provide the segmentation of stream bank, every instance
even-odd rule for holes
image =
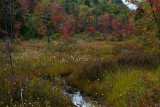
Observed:
[[[65,79],[62,79],[62,83],[63,85],[61,89],[61,92],[65,95],[69,95],[67,96],[71,97],[72,103],[77,107],[96,107],[100,105],[98,101],[97,102],[96,98],[92,98],[92,97],[87,95],[87,94],[80,90],[70,86],[66,83]],[[101,107],[103,107],[102,105]]]

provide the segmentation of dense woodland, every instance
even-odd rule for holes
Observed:
[[[130,10],[119,0],[108,1],[106,0],[93,1],[89,0],[56,0],[58,1],[52,0],[15,0],[17,1],[13,1],[12,6],[13,28],[13,37],[15,38],[20,37],[24,37],[25,39],[36,38],[41,38],[47,35],[47,34],[55,36],[55,38],[66,33],[68,37],[73,36],[72,35],[81,33],[85,32],[95,34],[99,32],[100,33],[105,36],[109,35],[113,35],[115,37],[114,38],[119,35],[126,31],[130,30],[129,27],[131,27],[131,22],[133,22],[131,16],[129,12]],[[1,29],[6,30],[4,31],[10,32],[10,5],[8,1],[2,0],[1,3],[1,14],[0,18],[1,18],[0,23]],[[0,36],[3,37],[5,36],[5,34],[2,35],[3,31]],[[58,34],[56,35],[53,34]]]
[[[1,38],[5,38],[7,34],[11,38],[22,38],[26,39],[37,38],[42,38],[46,36],[50,36],[54,39],[61,38],[69,38],[74,36],[78,34],[84,33],[88,35],[94,35],[103,36],[113,40],[124,40],[138,37],[139,42],[143,41],[142,45],[146,45],[148,47],[155,48],[153,47],[159,48],[160,21],[159,16],[159,0],[150,0],[143,2],[137,2],[131,1],[138,6],[138,9],[132,11],[128,9],[126,5],[123,4],[121,0],[61,0],[17,0],[11,1],[11,5],[8,0],[0,0],[0,18]],[[10,24],[12,19],[12,25]]]
[[[133,21],[129,12],[130,10],[120,1],[122,0],[115,0],[111,1],[103,0],[96,1],[90,0],[56,0],[58,1],[52,0],[15,0],[12,4],[13,29],[13,36],[14,38],[23,37],[26,39],[35,38],[41,38],[47,35],[47,34],[55,36],[56,40],[56,36],[60,36],[66,33],[68,37],[73,36],[72,35],[81,33],[85,32],[93,34],[100,33],[105,36],[109,35],[113,35],[115,39],[115,37],[121,34],[126,30],[128,32],[130,26],[131,28],[131,22],[134,22]],[[9,0],[2,0],[1,3],[1,9],[0,7],[1,14],[0,19],[1,17],[0,23],[1,29],[2,29],[10,33],[10,5],[8,1]],[[1,38],[5,36],[5,34],[2,35],[3,31],[1,34]]]
[[[137,10],[132,10],[120,0],[0,0],[0,107],[17,107],[15,106],[29,107],[33,106],[38,107],[82,107],[106,107],[110,106],[117,107],[139,106],[144,107],[160,107],[160,0],[126,0],[130,3],[137,5]],[[77,98],[77,102],[73,100],[78,93],[80,93],[79,97],[83,97],[82,101]]]

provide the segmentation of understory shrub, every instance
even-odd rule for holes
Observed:
[[[60,52],[69,52],[79,50],[81,49],[81,46],[76,45],[78,44],[71,43],[68,45],[64,44],[66,43],[62,43],[60,44],[55,47],[55,51]]]
[[[54,33],[56,34],[51,34],[50,38],[53,40],[55,40],[61,37],[62,36],[58,33]]]

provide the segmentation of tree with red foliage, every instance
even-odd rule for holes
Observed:
[[[108,30],[108,29],[110,25],[110,17],[108,13],[107,13],[105,14],[104,15],[103,20],[102,24],[103,22],[103,29],[104,27],[103,32],[104,33],[110,32]]]
[[[133,3],[136,3],[138,5],[138,9],[135,12],[134,19],[135,29],[135,33],[138,38],[139,42],[139,45],[144,47],[148,51],[152,53],[159,53],[160,51],[160,1],[158,0],[147,0],[138,2],[138,1],[133,0]]]
[[[145,13],[145,15],[146,13],[145,18],[149,17],[152,18],[154,23],[156,23],[158,30],[158,35],[160,40],[160,0],[146,0],[142,2],[139,2],[135,0],[127,0],[133,3],[138,5],[140,9],[142,9]],[[137,11],[137,14],[139,14],[139,11]]]
[[[114,32],[113,31],[114,38],[118,36],[118,35],[122,35],[122,34],[124,31],[124,25],[123,27],[122,23],[120,23],[118,19],[113,19],[112,22],[112,24]],[[121,38],[117,38],[120,40],[122,40],[122,37],[119,37]]]
[[[51,13],[52,13],[50,19],[52,20],[48,21],[48,26],[49,24],[50,28],[52,28],[56,33],[59,32],[59,26],[60,24],[65,22],[66,21],[65,17],[66,19],[65,14],[67,17],[67,15],[64,8],[60,5],[55,2],[52,4]]]
[[[119,35],[123,33],[124,29],[124,27],[122,23],[117,19],[115,19],[111,18],[109,14],[107,12],[105,15],[104,13],[103,22],[102,20],[103,26],[103,32],[102,30],[103,34],[104,35],[105,35],[106,37],[107,33],[112,35],[112,40]]]
[[[103,34],[106,34],[107,33],[112,35],[112,38],[113,40],[113,35],[112,34],[113,32],[112,20],[111,16],[107,13],[105,13],[103,19],[102,24],[103,22],[103,29],[104,27],[103,31],[104,29]]]
[[[62,33],[62,38],[65,39],[65,42],[68,43],[68,41],[71,37],[71,35],[75,29],[75,26],[66,22],[65,22],[61,24],[60,25],[59,30],[58,30],[61,35]]]
[[[0,27],[0,32],[2,32],[4,34],[8,34],[8,32],[4,30],[3,31]]]
[[[92,35],[96,33],[96,29],[93,27],[86,27],[88,32]]]
[[[131,35],[135,28],[134,22],[133,18],[129,18],[128,22],[129,20],[128,25],[128,29],[130,33],[130,35]]]
[[[158,0],[148,0],[148,1],[150,5],[153,16],[154,19],[157,24],[159,29],[158,28],[159,32],[159,39],[160,37],[160,1]],[[156,14],[157,14],[157,15],[156,16]]]

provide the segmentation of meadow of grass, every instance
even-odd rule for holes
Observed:
[[[102,104],[106,106],[122,106],[120,107],[129,106],[159,106],[160,102],[160,65],[159,63],[160,55],[145,53],[144,49],[139,47],[133,42],[119,42],[97,41],[88,42],[84,41],[77,41],[77,43],[71,43],[68,45],[62,42],[53,41],[48,45],[45,41],[41,40],[33,40],[31,41],[21,42],[17,44],[16,43],[12,44],[11,48],[13,64],[14,74],[14,80],[12,80],[11,75],[11,68],[10,64],[7,50],[4,42],[0,41],[0,106],[22,106],[23,104],[26,106],[41,106],[60,107],[73,106],[72,102],[70,97],[61,93],[62,82],[62,78],[65,79],[68,84],[73,87],[81,90],[93,98],[95,98]],[[22,104],[21,92],[23,92],[23,97],[24,103]]]

